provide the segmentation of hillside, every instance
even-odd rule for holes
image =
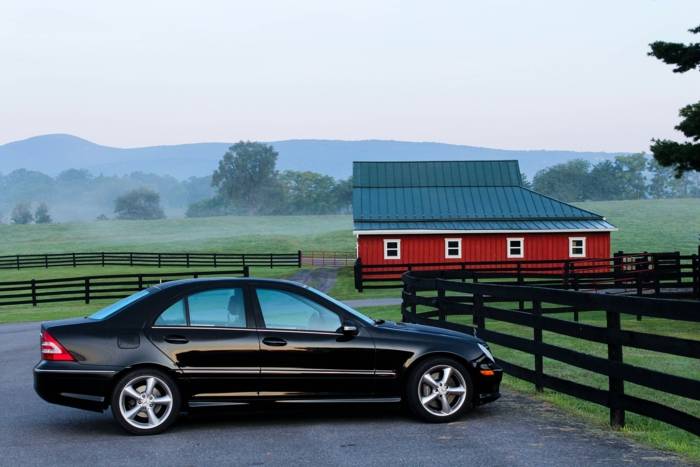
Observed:
[[[133,148],[119,148],[100,145],[71,135],[54,134],[38,136],[0,145],[0,172],[6,173],[19,168],[38,170],[53,176],[67,168],[84,168],[96,173],[103,173],[107,175],[131,173],[137,171],[171,175],[181,179],[196,176],[211,175],[218,161],[231,143],[219,142]],[[439,143],[372,140],[360,141],[314,140],[289,140],[270,142],[280,154],[278,165],[279,169],[311,170],[341,178],[351,176],[353,160],[430,160],[453,159],[481,159],[485,160],[516,159],[520,161],[521,169],[531,178],[539,169],[576,158],[581,158],[595,161],[614,157],[617,153],[532,150],[505,150]]]

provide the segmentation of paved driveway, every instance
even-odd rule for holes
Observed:
[[[38,324],[33,324],[0,325],[0,465],[37,465],[47,466],[68,465],[287,465],[462,465],[499,466],[682,465],[675,457],[636,445],[611,432],[595,430],[579,422],[571,421],[548,405],[517,394],[507,393],[496,403],[479,408],[460,422],[443,425],[425,424],[406,417],[397,406],[329,407],[278,407],[265,412],[248,408],[229,413],[202,412],[185,417],[167,433],[151,437],[126,436],[112,421],[110,413],[99,414],[51,405],[41,401],[32,389],[31,369],[38,359]]]

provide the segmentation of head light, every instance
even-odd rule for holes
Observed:
[[[486,346],[479,343],[477,345],[487,358],[491,360],[491,361],[495,363],[495,360],[493,356],[489,350]]]

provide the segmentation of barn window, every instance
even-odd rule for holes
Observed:
[[[507,258],[524,258],[524,238],[507,238]]]
[[[586,237],[569,237],[569,257],[586,257]]]
[[[462,251],[461,238],[445,238],[445,258],[462,258]]]
[[[400,247],[401,241],[398,239],[384,239],[384,259],[400,259]]]

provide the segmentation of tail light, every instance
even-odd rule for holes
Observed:
[[[67,350],[46,330],[42,330],[41,335],[41,357],[43,360],[58,361],[76,361]]]

